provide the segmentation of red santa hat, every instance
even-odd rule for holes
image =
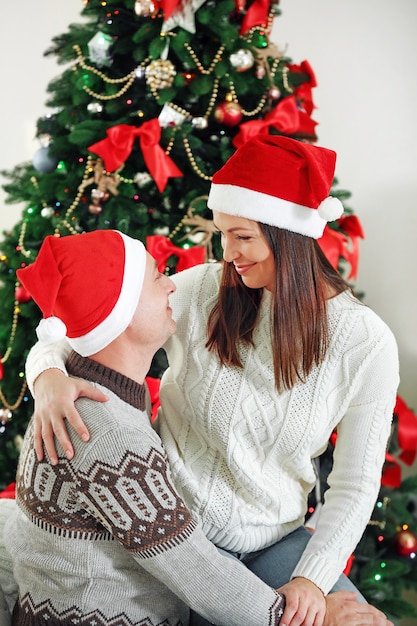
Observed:
[[[317,239],[322,236],[326,223],[340,217],[343,212],[343,204],[336,198],[328,196],[333,180],[337,153],[331,150],[282,136],[266,135],[259,135],[242,145],[213,177],[207,204],[213,210],[275,226]]]
[[[62,237],[46,236],[34,263],[16,272],[19,280],[29,292],[43,313],[43,318],[36,329],[39,340],[46,343],[58,341],[66,336],[72,348],[82,356],[89,356],[103,349],[127,328],[137,307],[142,288],[146,263],[146,250],[141,242],[115,230],[98,230],[88,233]]]

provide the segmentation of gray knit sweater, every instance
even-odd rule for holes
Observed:
[[[37,461],[33,446],[33,425],[29,425],[24,441],[17,474],[17,507],[5,530],[6,547],[12,555],[19,592],[13,623],[23,625],[75,624],[79,626],[188,625],[190,607],[214,623],[226,626],[271,626],[279,623],[283,604],[282,597],[258,579],[237,561],[222,556],[206,538],[178,495],[172,483],[164,449],[158,436],[151,427],[145,407],[145,388],[112,370],[72,353],[67,366],[70,374],[91,381],[109,395],[110,400],[103,404],[84,398],[77,401],[77,407],[91,434],[91,439],[86,444],[73,435],[75,458],[69,462],[60,448],[60,460],[57,466]]]

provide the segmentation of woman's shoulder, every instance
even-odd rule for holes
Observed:
[[[377,337],[383,338],[394,347],[396,343],[394,335],[387,323],[371,308],[365,303],[358,299],[355,295],[348,291],[345,291],[330,299],[329,301],[329,314],[339,316],[343,313],[351,325],[355,321],[361,326],[366,327],[368,331]]]
[[[176,291],[169,296],[170,304],[173,310],[173,316],[178,325],[181,320],[186,324],[190,317],[194,320],[202,315],[205,316],[208,308],[211,309],[217,297],[220,281],[222,263],[204,263],[179,272],[171,277],[176,286]],[[177,324],[177,335],[180,331],[180,328]]]
[[[207,262],[189,268],[177,273],[170,277],[178,289],[183,290],[193,290],[196,285],[202,288],[208,287],[212,288],[219,285],[222,265],[220,262]]]

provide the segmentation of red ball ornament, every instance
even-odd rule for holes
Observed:
[[[228,126],[234,126],[238,125],[241,121],[243,116],[242,111],[240,105],[234,102],[230,101],[226,101],[221,103],[217,105],[214,111],[214,116],[217,121],[222,124]]]
[[[413,553],[417,552],[417,537],[414,533],[409,530],[400,530],[394,537],[394,544],[395,548],[399,555],[404,556],[409,556]]]
[[[278,100],[281,96],[281,92],[279,88],[275,86],[272,86],[268,91],[268,97],[273,100]]]
[[[20,303],[25,303],[30,301],[31,299],[31,295],[27,289],[22,285],[21,285],[16,288],[15,293],[15,299]]]

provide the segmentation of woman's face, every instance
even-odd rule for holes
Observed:
[[[241,217],[237,217],[213,210],[213,222],[220,234],[224,260],[233,264],[237,273],[241,276],[243,283],[250,288],[265,288],[271,291],[275,280],[275,266],[273,254],[265,239],[258,222]]]

